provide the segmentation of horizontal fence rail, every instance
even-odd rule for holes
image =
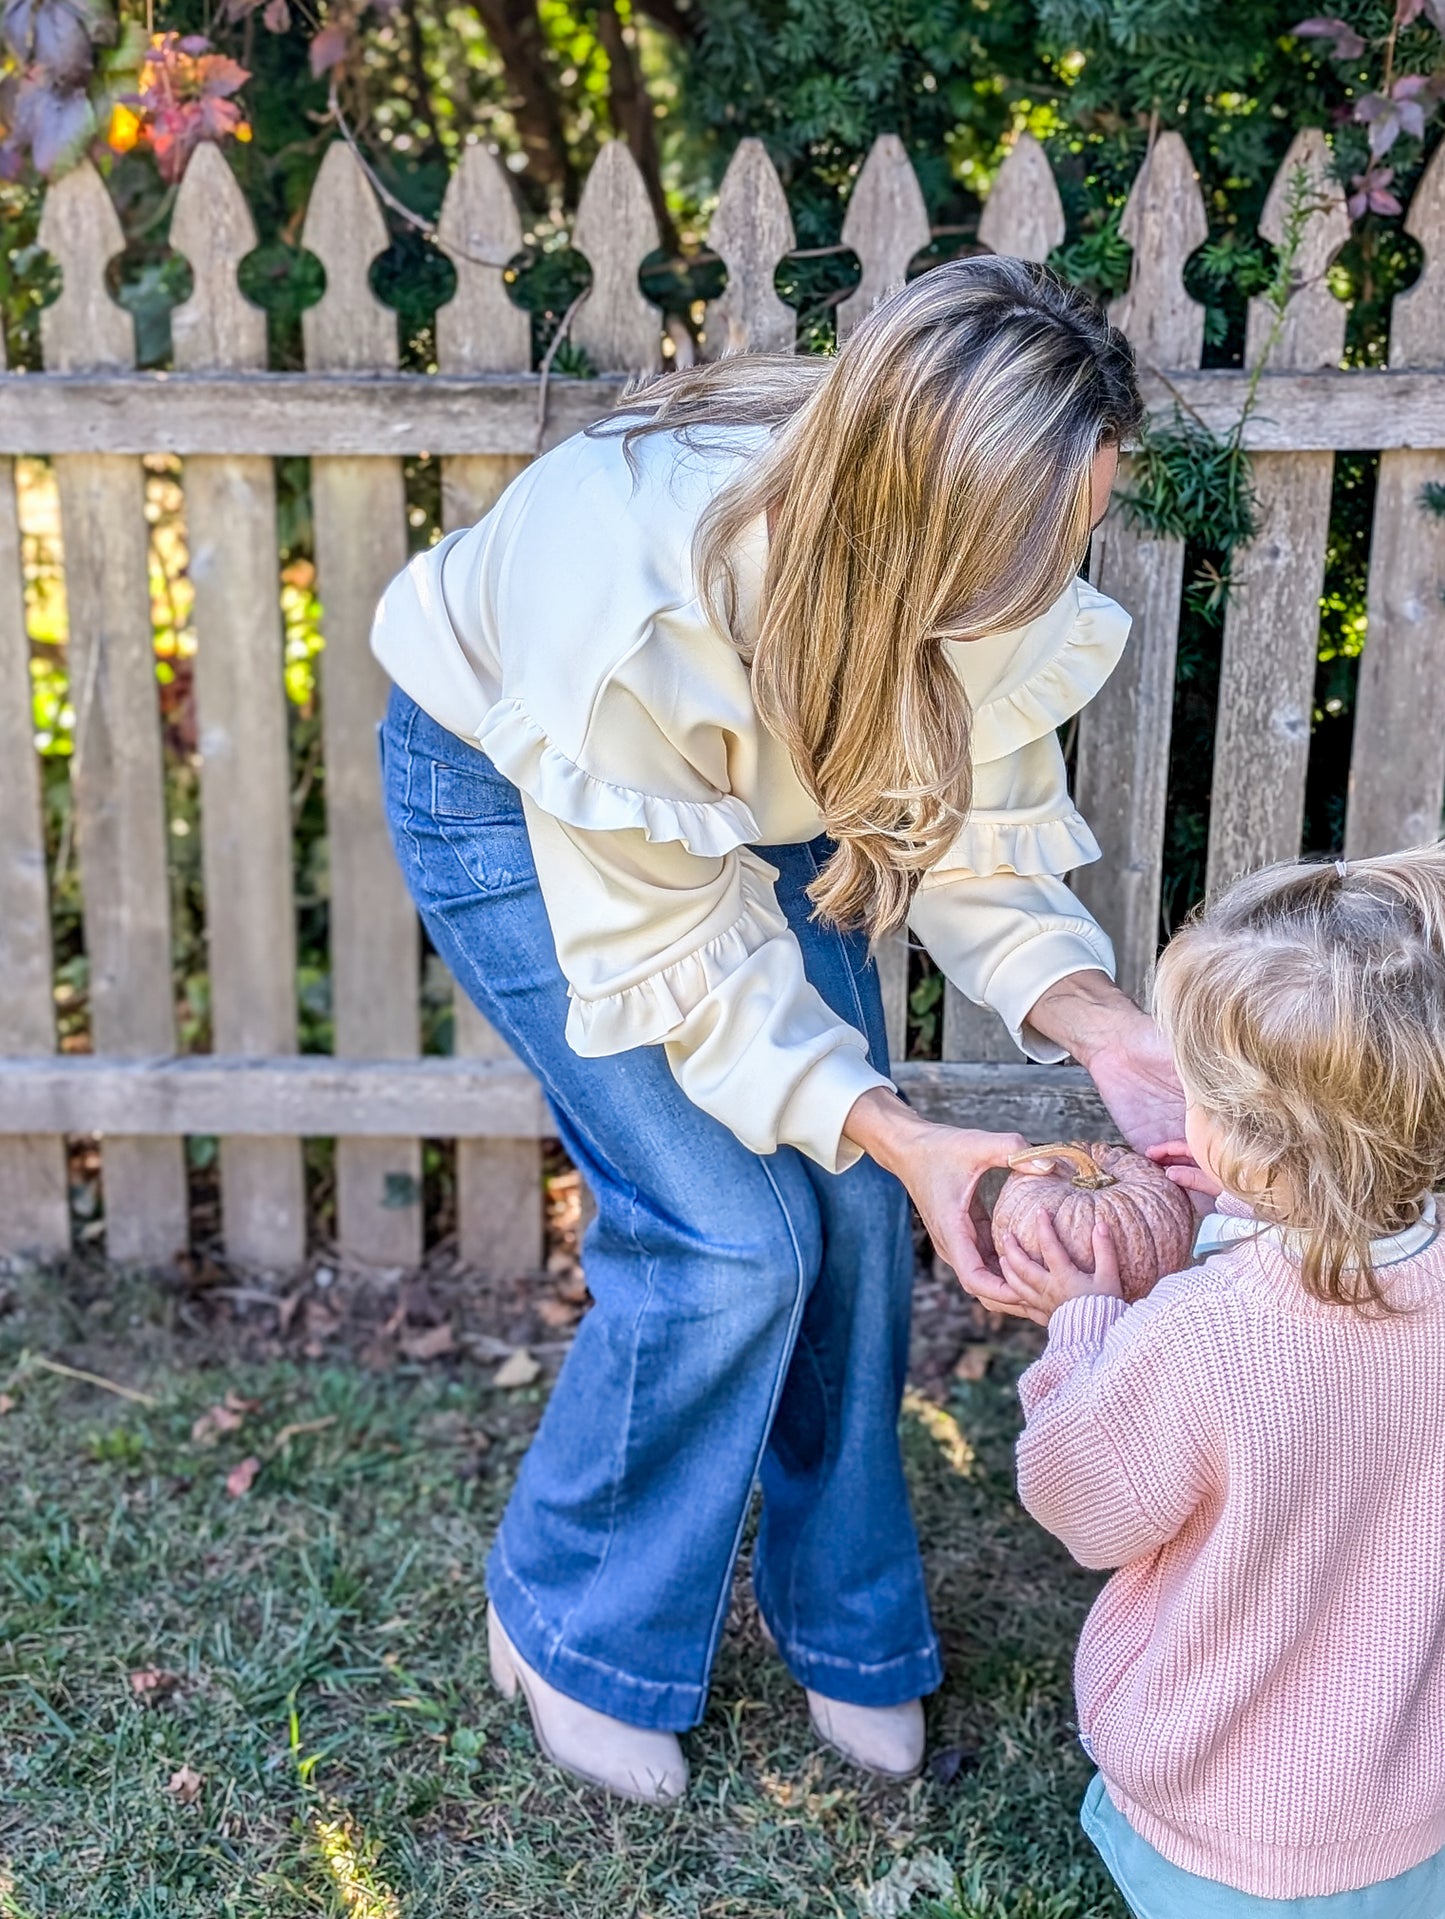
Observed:
[[[0,468],[0,954],[0,1252],[66,1250],[66,1138],[101,1135],[107,1252],[118,1259],[169,1259],[187,1235],[182,1142],[190,1134],[219,1138],[224,1249],[236,1261],[283,1270],[306,1255],[302,1139],[336,1139],[336,1236],[342,1257],[406,1266],[422,1256],[421,1140],[457,1141],[457,1247],[477,1269],[519,1274],[542,1263],[541,1145],[552,1126],[539,1086],[459,994],[453,1056],[420,1058],[420,938],[383,830],[373,734],[387,690],[366,646],[371,607],[408,548],[404,456],[440,462],[441,531],[473,523],[530,459],[614,409],[628,382],[663,365],[663,318],[642,293],[638,271],[659,240],[644,186],[624,146],[605,145],[587,181],[569,237],[593,275],[570,330],[596,378],[533,372],[530,324],[490,265],[522,250],[522,225],[507,172],[480,146],[466,149],[441,208],[437,242],[457,268],[456,294],[436,313],[436,374],[399,372],[397,316],[372,293],[369,270],[389,238],[372,186],[344,143],[329,148],[308,205],[302,242],[326,267],[325,295],[302,315],[305,372],[267,371],[264,316],[240,294],[236,271],[257,237],[237,183],[215,147],[195,153],[175,200],[170,243],[191,262],[193,293],[173,314],[174,371],[137,372],[132,321],[108,293],[105,268],[124,240],[101,178],[84,164],[50,190],[39,237],[61,268],[61,297],[42,314],[43,373],[0,371],[0,462],[46,455],[58,486],[69,622],[65,653],[76,723],[70,780],[92,997],[91,1053],[56,1054],[52,959],[14,485]],[[1179,135],[1161,135],[1135,181],[1120,226],[1134,253],[1129,288],[1111,311],[1134,345],[1150,410],[1234,432],[1270,331],[1278,331],[1245,428],[1262,514],[1226,615],[1209,880],[1300,848],[1334,455],[1381,454],[1345,839],[1352,856],[1418,841],[1438,832],[1445,789],[1445,569],[1441,525],[1419,503],[1445,476],[1445,149],[1420,183],[1405,223],[1425,254],[1420,281],[1394,302],[1387,367],[1342,368],[1346,316],[1327,279],[1350,228],[1319,132],[1295,139],[1262,215],[1263,237],[1278,243],[1289,182],[1305,168],[1316,192],[1283,325],[1254,303],[1242,370],[1203,370],[1204,311],[1186,289],[1186,264],[1208,236],[1198,178]],[[1115,941],[1123,985],[1147,993],[1158,932],[1184,558],[1182,543],[1146,534],[1116,504],[1093,542],[1092,575],[1136,616],[1124,662],[1078,722],[1076,793],[1104,851],[1075,885]],[[171,935],[142,457],[177,455],[195,601],[195,689],[214,1053],[178,1055],[168,962]],[[272,460],[308,456],[324,646],[320,661],[334,1054],[298,1054],[293,831]],[[945,989],[939,1061],[904,1061],[910,955],[891,937],[877,954],[898,1083],[927,1116],[1050,1137],[1091,1134],[1110,1124],[1082,1071],[1024,1064],[999,1020]],[[762,145],[745,139],[728,167],[708,236],[727,281],[706,312],[700,354],[792,350],[797,322],[774,282],[795,241],[787,199]],[[858,172],[841,231],[862,272],[837,314],[842,339],[903,279],[930,238],[927,210],[903,144],[885,136]],[[1066,238],[1063,208],[1044,150],[1023,135],[993,185],[978,236],[992,250],[1040,262]]]
[[[0,455],[67,453],[362,456],[380,454],[533,456],[612,412],[628,381],[619,375],[587,379],[549,378],[542,413],[537,376],[417,374],[160,374],[0,375]],[[1244,448],[1258,452],[1436,448],[1445,442],[1445,383],[1435,371],[1363,369],[1265,374],[1242,436]],[[1176,405],[1222,436],[1233,430],[1243,408],[1249,376],[1229,369],[1162,375],[1143,369],[1141,384],[1152,413],[1169,416]]]

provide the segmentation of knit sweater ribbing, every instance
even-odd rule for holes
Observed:
[[[1047,1350],[1020,1382],[1027,1424],[1018,1451],[1020,1495],[1029,1511],[1088,1567],[1119,1568],[1088,1615],[1075,1670],[1081,1732],[1119,1808],[1145,1839],[1182,1868],[1262,1897],[1297,1898],[1346,1890],[1394,1877],[1445,1847],[1445,1238],[1381,1275],[1401,1313],[1371,1317],[1306,1296],[1296,1266],[1273,1244],[1252,1242],[1165,1281],[1136,1307],[1096,1296],[1069,1302],[1051,1317]]]

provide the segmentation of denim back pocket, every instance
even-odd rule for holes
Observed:
[[[477,768],[438,760],[431,765],[431,812],[439,834],[448,844],[473,886],[486,893],[515,890],[536,883],[532,856],[518,791],[479,754]]]

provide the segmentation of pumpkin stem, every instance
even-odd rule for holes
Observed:
[[[1075,1143],[1055,1143],[1028,1149],[1011,1156],[1008,1163],[1011,1170],[1030,1171],[1030,1162],[1045,1161],[1060,1161],[1073,1172],[1072,1185],[1080,1190],[1102,1190],[1119,1182],[1102,1168],[1082,1145]]]

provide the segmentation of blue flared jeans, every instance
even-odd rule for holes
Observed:
[[[636,1725],[681,1731],[700,1719],[755,1483],[763,1494],[753,1573],[759,1606],[793,1675],[821,1694],[860,1705],[892,1705],[933,1690],[942,1675],[901,1464],[897,1428],[907,1349],[912,1262],[907,1203],[899,1183],[869,1160],[833,1176],[790,1148],[759,1157],[684,1096],[659,1045],[592,1060],[572,1053],[565,1038],[567,998],[517,791],[479,750],[440,727],[398,690],[381,733],[386,809],[399,860],[432,942],[462,987],[543,1085],[562,1141],[597,1199],[583,1254],[594,1306],[581,1323],[503,1517],[487,1568],[489,1597],[520,1654],[563,1694]],[[866,1034],[874,1064],[887,1069],[878,981],[863,940],[811,920],[805,891],[829,849],[818,843],[758,849],[778,871],[778,898],[801,945],[808,977],[839,1016]]]

